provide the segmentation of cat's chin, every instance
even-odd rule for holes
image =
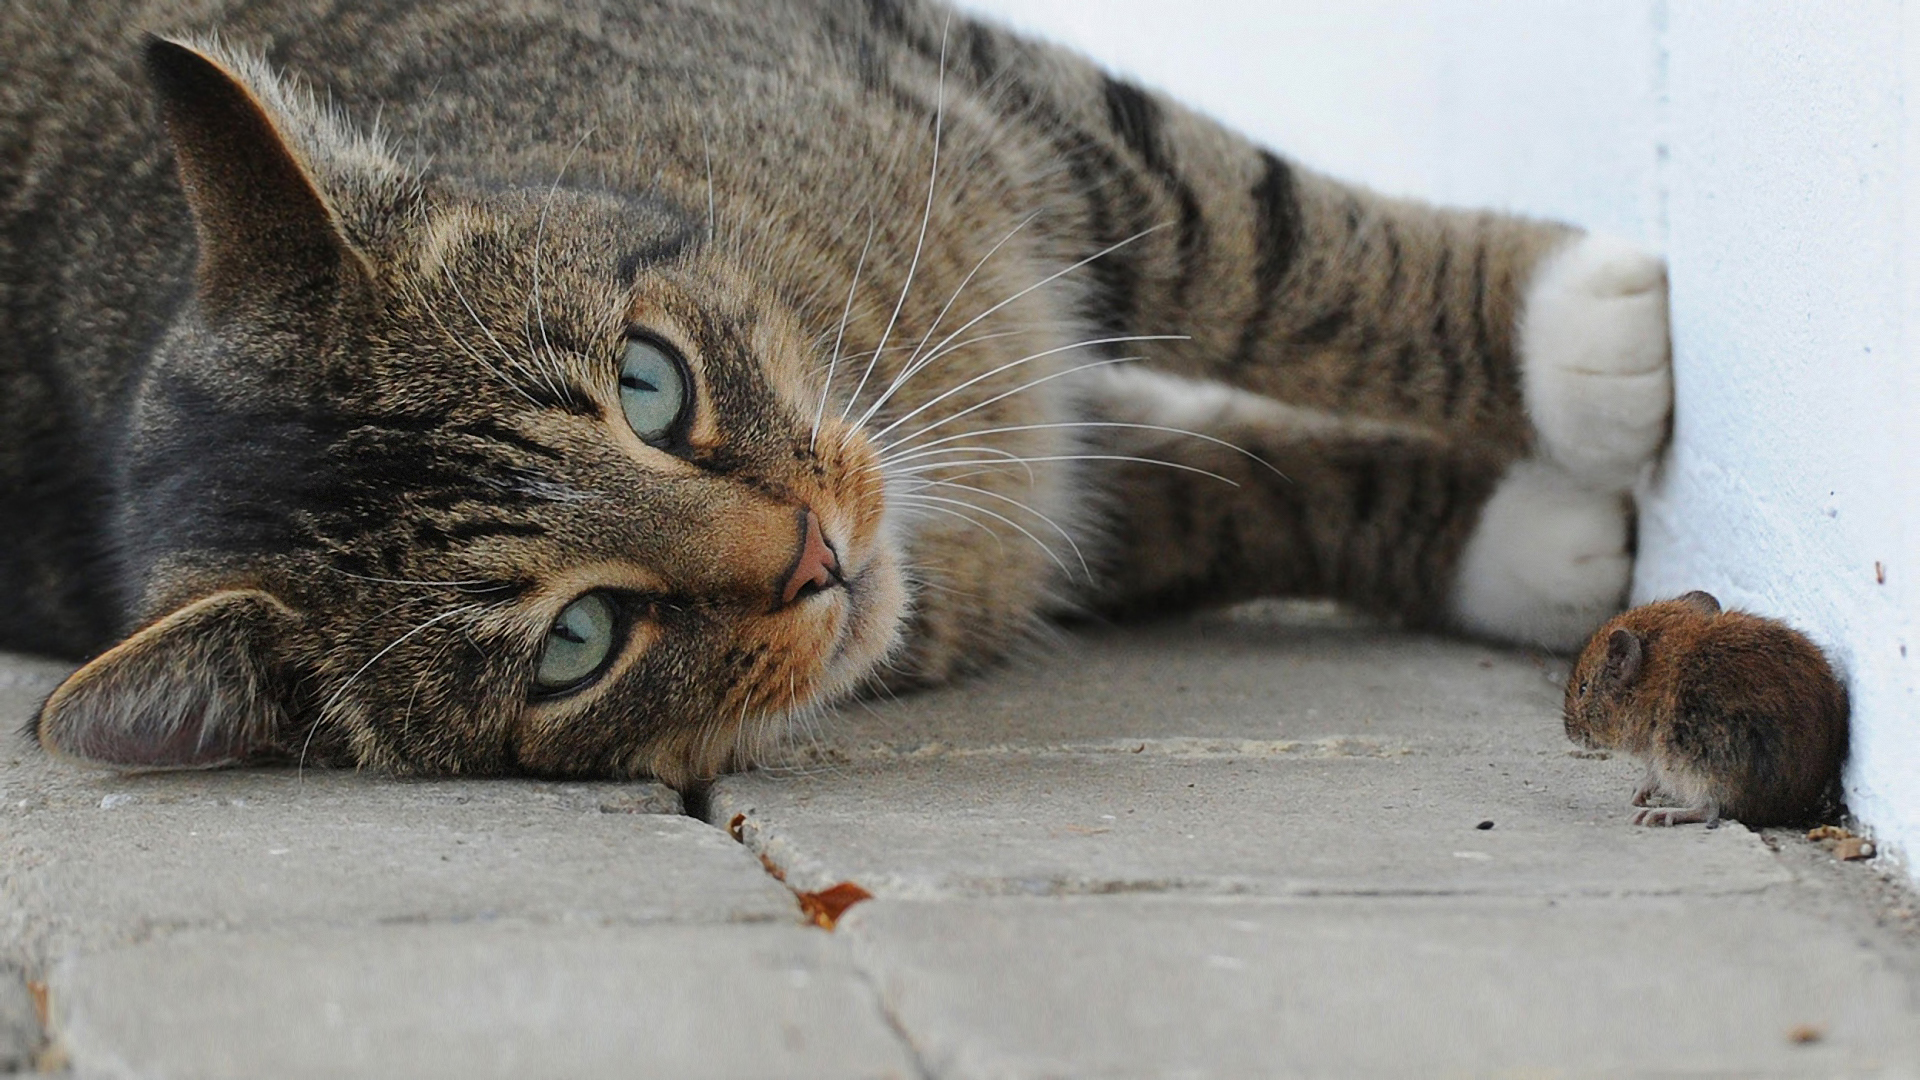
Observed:
[[[816,698],[811,704],[830,705],[852,693],[900,646],[909,606],[909,596],[899,558],[884,542],[870,561],[847,584],[848,617],[821,670]]]

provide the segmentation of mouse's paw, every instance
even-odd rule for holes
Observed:
[[[1704,823],[1710,827],[1716,826],[1720,819],[1718,804],[1709,801],[1690,807],[1679,808],[1667,807],[1641,809],[1633,816],[1632,823],[1638,825],[1660,827],[1691,823]]]
[[[1576,239],[1543,262],[1527,290],[1518,326],[1525,400],[1543,455],[1588,485],[1607,490],[1626,490],[1656,455],[1667,435],[1672,396],[1666,272],[1663,260],[1619,239],[1589,234]]]
[[[1449,601],[1454,623],[1465,630],[1502,640],[1563,651],[1576,651],[1602,622],[1622,608],[1631,570],[1629,502],[1621,492],[1587,489],[1554,465],[1534,460],[1514,464],[1491,496],[1462,554]]]
[[[1662,786],[1653,770],[1649,769],[1647,773],[1631,798],[1631,805],[1637,807],[1647,807],[1652,798],[1662,793]]]

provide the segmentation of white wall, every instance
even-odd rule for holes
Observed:
[[[1636,238],[1670,256],[1678,390],[1674,449],[1645,493],[1636,600],[1707,587],[1730,604],[1784,618],[1814,635],[1846,673],[1854,701],[1854,755],[1847,774],[1849,804],[1882,842],[1920,872],[1920,0],[1214,0],[1179,11],[1160,0],[973,0],[973,7],[1072,44],[1145,82],[1162,87],[1306,163],[1393,193],[1549,215]]]

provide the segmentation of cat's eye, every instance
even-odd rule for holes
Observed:
[[[634,431],[644,441],[657,444],[671,439],[687,410],[690,396],[690,387],[685,367],[677,356],[660,343],[646,337],[632,337],[627,341],[619,379],[620,399],[627,420]]]
[[[613,602],[602,593],[588,593],[575,600],[561,611],[549,628],[535,674],[535,691],[542,695],[555,695],[579,688],[601,673],[613,654],[619,623]]]

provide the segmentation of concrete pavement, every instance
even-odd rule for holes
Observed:
[[[1740,1075],[1920,1077],[1920,904],[1873,863],[1840,863],[1793,830],[1636,829],[1626,823],[1635,765],[1573,752],[1559,732],[1557,662],[1466,643],[1379,631],[1310,605],[1268,605],[1129,631],[1093,631],[989,677],[936,693],[850,706],[774,769],[721,780],[690,807],[657,785],[397,781],[376,775],[283,770],[129,777],[50,763],[12,733],[63,669],[17,658],[0,669],[0,1065],[65,1067],[82,1076],[942,1076]],[[794,896],[849,881],[872,893],[829,933],[809,924]]]

